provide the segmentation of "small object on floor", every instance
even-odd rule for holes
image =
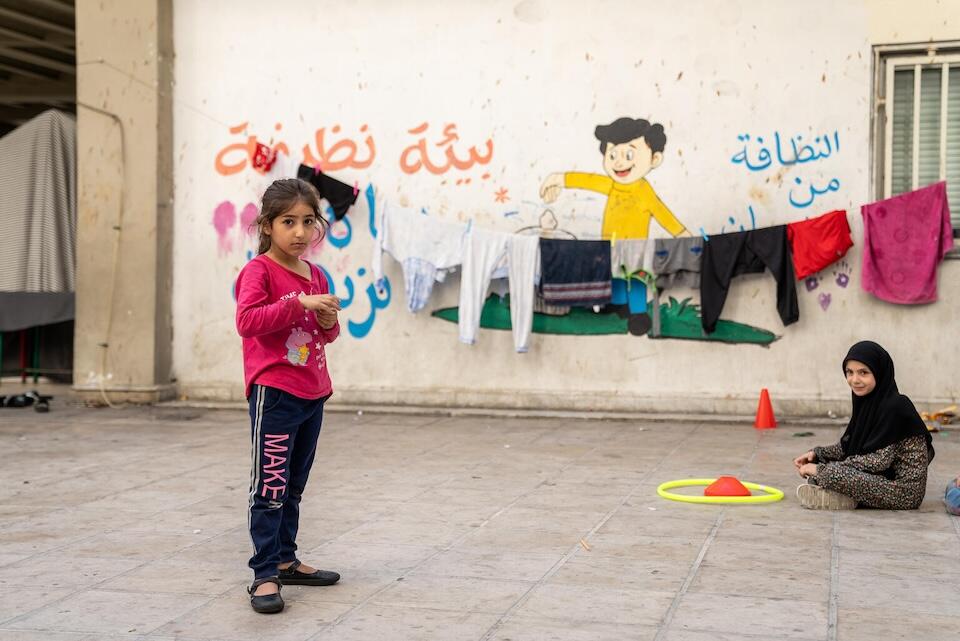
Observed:
[[[792,436],[795,437],[805,437],[814,436],[815,434],[814,432],[810,431],[807,431],[803,432],[798,432],[793,434]]]
[[[295,560],[288,568],[279,570],[279,576],[280,582],[284,585],[295,585],[326,586],[333,585],[339,581],[340,576],[337,572],[321,570],[317,570],[311,573],[298,572],[297,570],[302,564],[299,560]]]
[[[281,612],[284,608],[284,602],[280,593],[282,589],[282,584],[277,577],[266,577],[264,578],[255,580],[247,590],[250,595],[251,606],[253,610],[259,613],[269,614]],[[278,592],[273,594],[261,595],[254,595],[255,590],[261,585],[268,582],[275,583],[278,587]]]
[[[49,401],[52,400],[53,396],[40,394],[35,390],[26,393],[25,396],[33,399],[35,411],[43,413],[49,411]]]
[[[755,420],[754,427],[758,429],[769,429],[776,428],[777,424],[769,394],[767,388],[762,388]]]
[[[768,486],[747,482],[741,482],[747,489],[760,491],[764,494],[747,496],[707,496],[671,493],[669,490],[677,488],[695,486],[706,486],[713,483],[718,479],[710,478],[708,479],[684,479],[662,483],[657,487],[657,494],[661,497],[669,500],[692,503],[721,504],[752,504],[776,502],[783,499],[784,494],[781,490]]]
[[[933,412],[921,412],[920,415],[923,420],[928,423],[928,430],[930,423],[935,423],[938,428],[943,425],[948,425],[956,417],[957,405],[952,405]],[[938,430],[930,430],[934,431]]]
[[[580,539],[580,545],[582,546],[584,550],[588,551],[592,550],[588,543],[586,543],[584,539]]]
[[[704,496],[717,496],[721,497],[742,496],[751,496],[751,493],[739,480],[732,476],[722,476],[704,489]]]
[[[846,495],[840,493],[825,489],[816,485],[808,484],[802,484],[797,487],[797,497],[802,507],[809,509],[834,510],[854,510],[857,506],[856,500]]]
[[[18,394],[18,395],[7,397],[5,404],[5,407],[18,408],[28,407],[34,403],[34,399],[26,394]]]

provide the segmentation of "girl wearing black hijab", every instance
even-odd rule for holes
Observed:
[[[920,506],[926,489],[927,469],[934,456],[931,436],[910,399],[899,393],[894,376],[894,366],[890,356],[878,343],[863,341],[852,346],[843,362],[843,370],[852,391],[852,416],[839,442],[828,447],[816,447],[793,461],[801,476],[807,478],[807,484],[798,487],[797,495],[803,507],[814,509],[852,509],[859,505],[883,509],[915,509]]]

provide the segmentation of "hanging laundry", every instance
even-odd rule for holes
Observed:
[[[537,286],[534,303],[534,312],[550,316],[562,316],[567,315],[570,311],[570,306],[556,305],[550,305],[545,302]]]
[[[539,263],[539,248],[540,240],[537,236],[510,234],[473,228],[466,237],[462,265],[458,319],[460,341],[469,344],[475,343],[480,324],[481,311],[494,273],[504,268],[508,271],[511,322],[515,348],[519,354],[528,351],[530,337],[532,330],[535,285]]]
[[[673,287],[682,287],[699,288],[703,249],[704,241],[702,237],[684,237],[680,238],[656,239],[654,249],[652,271],[656,276],[656,287],[661,290]]]
[[[862,264],[862,288],[880,299],[897,304],[919,304],[937,301],[937,268],[944,256],[954,245],[945,181],[921,189],[863,206],[861,210],[864,222],[864,246]]]
[[[649,273],[653,272],[653,263],[654,241],[650,239],[627,239],[611,241],[610,247],[612,275],[619,278],[626,278],[642,271]]]
[[[549,304],[584,306],[601,305],[610,303],[611,297],[612,279],[610,242],[605,240],[592,241],[541,239],[540,243],[541,265],[541,291],[544,301]]]
[[[335,220],[343,219],[349,209],[356,201],[359,192],[356,188],[331,177],[312,167],[302,164],[298,167],[297,176],[313,185],[317,190],[321,198],[327,200],[334,213]]]
[[[701,237],[683,237],[679,238],[659,239],[654,240],[652,271],[656,278],[652,286],[653,300],[651,313],[652,319],[651,337],[661,336],[660,295],[664,289],[676,287],[687,287],[699,289],[704,239]]]
[[[772,273],[777,283],[777,309],[784,326],[795,322],[800,318],[793,267],[785,225],[740,232],[712,235],[704,243],[700,286],[702,326],[706,333],[713,333],[726,300],[731,280],[738,275],[763,272],[765,267]]]
[[[372,269],[375,281],[379,281],[383,276],[383,252],[388,253],[400,262],[404,275],[407,309],[411,312],[417,312],[426,306],[435,282],[441,282],[463,262],[464,238],[467,228],[465,224],[444,222],[415,210],[395,207],[386,202],[381,209],[377,227],[379,231],[374,243],[372,263]]]
[[[836,210],[814,218],[787,224],[787,231],[790,244],[796,279],[801,280],[818,272],[843,257],[853,244],[846,210]]]

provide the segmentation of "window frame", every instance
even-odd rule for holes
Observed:
[[[948,69],[951,64],[960,64],[960,40],[874,46],[873,107],[871,118],[871,154],[874,158],[871,191],[877,200],[888,198],[892,195],[893,129],[893,95],[895,70],[912,67],[914,71],[913,156],[910,163],[912,189],[918,188],[919,170],[919,108],[921,75],[918,69],[942,66],[941,80],[940,163],[940,180],[944,180],[946,168],[947,107]],[[960,248],[950,251],[950,258],[960,258]],[[960,237],[960,228],[954,230],[954,237]]]

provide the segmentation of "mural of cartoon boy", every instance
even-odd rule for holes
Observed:
[[[601,234],[603,239],[644,239],[648,237],[651,216],[672,236],[691,236],[689,232],[659,198],[644,176],[662,163],[666,139],[663,126],[646,120],[622,117],[609,124],[595,127],[595,136],[599,141],[606,175],[574,172],[556,173],[547,176],[539,193],[546,203],[554,203],[563,188],[589,190],[607,195]]]

